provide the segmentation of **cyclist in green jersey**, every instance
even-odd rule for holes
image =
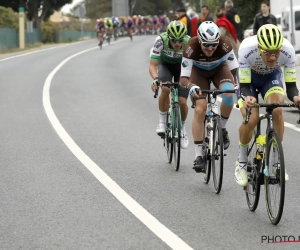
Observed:
[[[183,49],[191,37],[187,35],[187,29],[184,23],[177,21],[172,21],[168,26],[167,31],[161,34],[156,38],[151,54],[149,72],[153,80],[151,86],[152,91],[156,91],[157,87],[156,83],[161,82],[170,81],[179,82]],[[159,123],[156,130],[157,134],[161,136],[164,135],[166,128],[166,117],[170,102],[169,96],[170,92],[170,89],[162,86],[162,90],[159,99]],[[188,148],[188,139],[185,127],[185,122],[188,112],[187,100],[188,94],[188,90],[180,86],[178,94],[181,111],[182,127],[181,148]]]

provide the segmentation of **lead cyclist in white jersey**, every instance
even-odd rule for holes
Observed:
[[[266,24],[259,29],[256,36],[252,36],[244,39],[239,48],[239,64],[240,66],[238,74],[239,81],[238,100],[239,106],[244,120],[246,116],[246,108],[252,107],[257,100],[259,92],[266,103],[284,103],[284,97],[283,80],[286,85],[286,92],[289,99],[299,106],[300,102],[299,92],[296,85],[295,53],[295,49],[288,40],[284,38],[278,27],[272,24]],[[239,146],[238,161],[236,162],[235,175],[236,182],[241,186],[246,186],[248,182],[246,167],[247,157],[247,148],[252,136],[253,131],[258,122],[259,118],[258,109],[252,109],[250,119],[248,124],[241,124],[239,131]],[[283,139],[284,127],[284,122],[282,114],[282,108],[276,108],[273,113],[274,121],[274,127],[282,142]],[[246,97],[244,102],[241,98],[241,94]],[[286,182],[289,178],[287,172],[285,176]],[[284,66],[284,75],[282,71],[281,66]]]

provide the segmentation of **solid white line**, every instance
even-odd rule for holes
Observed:
[[[76,42],[72,43],[63,45],[58,45],[54,47],[49,48],[39,49],[37,46],[37,50],[29,52],[16,55],[12,56],[2,59],[0,59],[0,63],[1,62],[17,58],[33,54],[38,53],[45,51],[59,48],[69,46],[75,45],[85,42],[90,41],[91,40],[87,40],[85,41]],[[21,50],[20,52],[22,52]],[[16,53],[18,53],[17,51]],[[3,55],[5,55],[4,53]]]
[[[161,223],[144,208],[129,195],[113,180],[94,162],[87,156],[68,134],[56,116],[52,108],[50,100],[50,90],[51,82],[55,74],[70,60],[75,57],[92,50],[96,48],[91,48],[70,56],[63,61],[49,74],[45,82],[43,90],[43,105],[47,115],[53,127],[59,136],[70,150],[78,159],[114,196],[135,216],[143,223],[158,237],[173,249],[180,250],[193,249]]]

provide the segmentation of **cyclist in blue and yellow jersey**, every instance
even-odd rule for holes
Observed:
[[[276,25],[270,24],[266,24],[259,29],[256,36],[252,36],[244,39],[239,48],[239,88],[238,97],[245,96],[245,100],[239,99],[238,103],[243,117],[246,118],[246,108],[252,107],[257,100],[259,92],[266,103],[284,103],[285,98],[284,95],[283,83],[285,81],[287,97],[297,105],[300,104],[299,92],[296,85],[295,54],[295,49],[287,39],[283,38],[282,32]],[[246,186],[248,182],[247,171],[247,148],[252,136],[253,131],[257,124],[259,119],[259,114],[258,109],[252,109],[250,119],[247,124],[241,124],[239,131],[239,148],[238,161],[236,162],[235,175],[236,182],[241,186]],[[284,120],[282,114],[282,108],[276,108],[273,113],[274,127],[281,140],[283,140],[284,128]],[[285,172],[285,179],[286,181],[290,178]],[[281,68],[284,65],[284,76]],[[278,158],[278,154],[274,156]]]
[[[173,21],[168,26],[167,31],[157,36],[151,54],[149,72],[153,80],[151,85],[152,91],[155,91],[157,87],[156,82],[172,81],[173,77],[175,82],[179,82],[182,55],[184,46],[186,45],[190,38],[186,33],[187,31],[186,27],[181,21]],[[166,128],[166,118],[169,107],[170,101],[169,97],[170,89],[166,87],[162,87],[161,93],[159,97],[159,123],[156,130],[157,134],[161,136],[165,134]],[[188,144],[188,139],[185,127],[185,122],[188,112],[187,99],[188,95],[188,91],[180,86],[178,94],[181,111],[182,125],[182,129],[181,148],[187,148]]]

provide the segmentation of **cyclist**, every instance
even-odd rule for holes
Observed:
[[[99,42],[98,47],[99,45],[101,49],[102,48],[103,40],[103,38],[105,30],[105,26],[104,22],[102,18],[101,18],[96,21],[98,21],[96,25],[96,28]]]
[[[112,16],[111,20],[112,20],[113,25],[113,29],[112,32],[115,40],[117,39],[118,33],[118,28],[120,27],[121,23],[118,17]]]
[[[204,172],[204,164],[202,152],[204,128],[204,121],[207,107],[206,94],[201,94],[201,89],[205,90],[210,89],[210,81],[212,81],[215,87],[221,90],[233,90],[234,78],[238,67],[238,63],[231,46],[230,42],[225,38],[220,36],[220,32],[218,26],[211,21],[206,21],[201,23],[197,31],[197,37],[193,37],[188,43],[184,49],[181,67],[181,71],[180,84],[189,90],[189,93],[192,99],[196,100],[196,106],[194,112],[194,116],[192,124],[192,131],[194,140],[195,152],[195,157],[193,169],[197,172]],[[230,93],[226,94],[222,94],[221,113],[222,134],[223,134],[224,149],[228,149],[230,142],[226,128],[226,124],[232,110],[234,102],[234,95]],[[198,88],[199,94],[195,93]]]
[[[113,22],[110,18],[106,18],[105,23],[105,27],[106,25],[107,32],[110,36],[110,39],[113,35]]]
[[[238,99],[242,95],[246,97],[244,102],[241,98],[238,101],[242,115],[245,120],[246,112],[246,108],[252,107],[257,100],[259,92],[266,103],[284,103],[284,97],[283,80],[286,85],[286,92],[289,99],[299,105],[300,101],[299,92],[296,85],[295,54],[295,49],[287,39],[283,38],[282,32],[276,25],[270,24],[266,24],[259,29],[256,36],[252,36],[243,40],[239,49],[239,82]],[[236,182],[241,186],[246,186],[248,182],[246,167],[247,157],[247,147],[252,137],[252,133],[258,122],[259,116],[258,109],[252,109],[250,119],[248,124],[242,124],[239,129],[239,148],[238,159],[236,163],[235,174]],[[274,127],[282,142],[284,130],[284,121],[282,115],[282,108],[276,108],[273,113]],[[289,177],[285,172],[285,180],[288,181]],[[284,66],[284,80],[282,71],[281,66]]]
[[[181,64],[182,54],[184,46],[186,45],[190,38],[186,33],[187,31],[186,26],[181,21],[173,21],[168,26],[167,31],[157,36],[151,54],[149,72],[153,80],[151,86],[153,92],[157,89],[157,81],[162,82],[171,81],[174,76],[174,82],[179,82]],[[169,96],[170,92],[170,89],[162,86],[162,90],[159,99],[159,123],[156,130],[156,133],[161,136],[165,134],[166,128],[166,118],[170,102]],[[182,125],[181,148],[188,148],[188,139],[185,127],[185,122],[188,112],[187,99],[188,95],[188,91],[180,86],[178,93],[181,112]]]
[[[133,31],[134,23],[131,17],[129,16],[128,16],[125,26],[127,28],[127,32],[132,42]]]

